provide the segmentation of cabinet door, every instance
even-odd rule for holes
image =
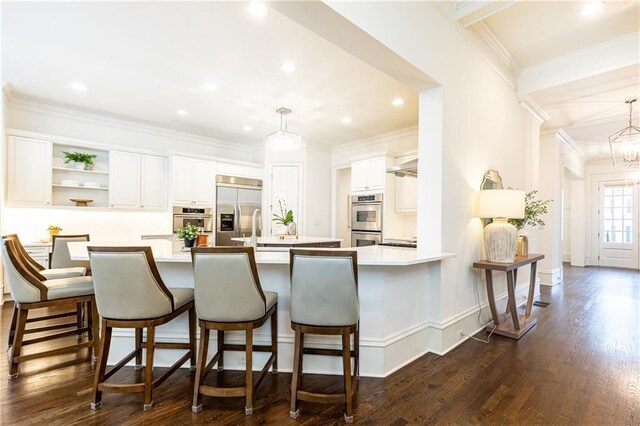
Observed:
[[[173,157],[172,164],[172,179],[173,203],[184,205],[191,204],[194,194],[194,160],[180,157]]]
[[[417,212],[417,178],[409,177],[395,177],[396,187],[396,191],[395,210],[399,213],[413,213]]]
[[[52,184],[52,144],[48,141],[16,137],[9,137],[8,152],[8,198],[10,202],[23,205],[38,206],[47,206],[51,204]]]
[[[166,208],[167,167],[167,159],[163,157],[142,155],[141,160],[141,200],[140,207],[144,209],[160,209],[162,210]]]
[[[199,160],[194,160],[193,165],[193,204],[212,206],[214,202],[215,184],[215,177],[213,163],[209,161]]]
[[[385,189],[386,165],[386,160],[384,157],[368,160],[367,168],[367,184],[368,190],[377,189]]]
[[[217,167],[216,171],[217,175],[235,176],[242,177],[257,179],[263,179],[263,169],[254,167],[224,163],[217,163]]]
[[[109,206],[115,208],[139,208],[140,204],[140,155],[133,153],[114,151],[110,151],[109,178]]]
[[[364,160],[362,161],[352,162],[351,173],[352,191],[362,191],[368,189],[367,179],[368,169],[368,160]]]

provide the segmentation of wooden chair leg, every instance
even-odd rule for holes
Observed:
[[[144,411],[149,411],[153,405],[153,360],[154,356],[155,334],[155,327],[150,325],[147,329],[146,358],[145,369],[145,386],[144,407]]]
[[[206,328],[201,323],[200,332],[200,341],[198,349],[198,354],[195,383],[194,388],[192,411],[194,413],[199,413],[202,409],[202,395],[200,392],[200,387],[206,372],[207,358],[208,351],[210,330]]]
[[[135,361],[135,369],[138,370],[142,369],[143,366],[142,361],[142,353],[141,349],[142,345],[142,338],[143,332],[142,328],[135,328],[135,348],[136,352]]]
[[[224,349],[225,331],[223,330],[218,330],[217,333],[217,348],[219,355],[220,353],[219,359],[217,364],[218,366],[217,368],[218,372],[222,372],[224,369]]]
[[[77,303],[76,304],[76,317],[77,327],[78,331],[76,337],[77,341],[82,339],[83,332],[79,330],[82,329],[84,324],[84,304],[83,302],[79,302]]]
[[[302,379],[304,367],[303,366],[304,356],[303,358],[304,352],[304,346],[305,334],[301,330],[300,335],[300,343],[299,362],[299,366],[298,377],[299,375],[298,383],[300,384],[301,379]]]
[[[351,366],[350,343],[350,333],[348,329],[344,329],[342,336],[343,360],[344,390],[345,392],[345,411],[344,418],[346,423],[353,423],[352,402],[352,397],[353,391],[352,387]]]
[[[278,344],[277,340],[278,328],[278,321],[277,306],[271,317],[271,351],[274,355],[274,360],[272,366],[272,374],[277,374],[278,370]]]
[[[246,329],[246,350],[245,348],[246,356],[246,385],[246,394],[245,415],[251,415],[253,410],[253,364],[252,359],[253,347],[253,327],[250,323]]]
[[[104,380],[112,334],[112,328],[108,326],[106,320],[102,320],[102,326],[101,345],[99,353],[98,362],[94,376],[93,397],[93,401],[91,404],[91,409],[96,410],[100,408],[102,404],[102,393],[99,389],[99,386]]]
[[[196,331],[196,320],[195,307],[193,306],[188,310],[189,322],[189,337],[190,355],[191,353],[190,360],[190,370],[195,372],[196,368],[196,339],[195,335]]]
[[[98,359],[100,347],[100,343],[99,316],[95,300],[91,301],[92,302],[87,302],[88,318],[88,324],[90,331],[90,336],[92,340],[93,344],[92,350],[93,354],[92,360],[95,361]]]
[[[13,343],[9,352],[9,379],[14,379],[18,377],[18,362],[15,358],[20,356],[23,341],[28,313],[28,310],[23,308],[18,308],[17,317],[17,323]]]
[[[13,344],[15,334],[17,319],[18,313],[18,309],[16,303],[14,302],[13,310],[12,315],[9,332],[7,349],[9,349]]]
[[[356,387],[358,386],[359,382],[359,360],[360,356],[359,335],[359,323],[357,328],[354,334],[354,377]]]
[[[294,362],[292,378],[291,389],[290,417],[296,419],[299,415],[299,410],[297,407],[297,393],[299,384],[302,354],[302,336],[301,329],[299,326],[295,326],[294,353]]]

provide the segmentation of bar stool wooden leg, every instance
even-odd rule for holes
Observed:
[[[350,344],[350,334],[348,329],[344,329],[342,336],[343,362],[344,388],[345,388],[345,411],[344,418],[346,423],[353,423],[352,402],[352,396],[353,392],[352,386]]]
[[[300,413],[297,407],[297,394],[301,372],[300,374],[303,348],[302,350],[302,337],[301,328],[296,325],[295,328],[294,351],[294,363],[291,388],[291,396],[290,417],[296,419]]]
[[[99,352],[98,365],[96,366],[96,370],[94,378],[93,397],[93,401],[91,404],[91,409],[96,410],[100,408],[102,404],[102,393],[99,389],[99,386],[104,380],[112,333],[112,328],[108,326],[106,320],[102,320],[102,324],[101,347]]]
[[[28,309],[18,308],[16,329],[12,346],[9,353],[9,380],[14,379],[18,377],[18,362],[16,358],[20,357],[21,350],[26,326],[26,322],[28,314]]]
[[[220,355],[218,361],[218,366],[217,368],[218,372],[222,372],[224,369],[224,349],[225,331],[223,330],[218,330],[217,333],[217,348],[218,352]]]
[[[206,373],[206,367],[207,365],[206,360],[208,352],[210,330],[201,323],[200,326],[200,340],[198,354],[193,400],[192,411],[194,413],[199,413],[202,409],[202,395],[200,392],[200,387]]]
[[[189,344],[191,356],[190,359],[190,370],[195,372],[196,368],[196,340],[195,336],[196,330],[196,323],[195,306],[188,310],[189,322]]]
[[[135,328],[135,348],[136,352],[135,361],[135,370],[139,370],[143,368],[142,359],[142,346],[143,328]]]
[[[354,335],[354,377],[356,389],[359,383],[359,362],[360,356],[359,333],[359,322],[358,327],[355,332]]]
[[[144,411],[149,411],[153,405],[153,360],[154,356],[155,334],[155,326],[148,326],[147,329],[146,357],[145,370],[145,386]]]
[[[277,321],[277,308],[271,316],[271,340],[272,338],[271,350],[274,355],[274,359],[272,367],[272,374],[277,374],[278,370],[278,356],[277,354],[278,350],[277,335],[278,331],[277,326],[278,322]]]
[[[89,318],[90,335],[93,342],[93,355],[92,360],[97,361],[99,355],[100,347],[100,341],[99,316],[95,300],[87,303],[87,308],[89,312],[88,320]]]
[[[7,349],[9,349],[13,344],[15,334],[17,319],[18,313],[18,309],[14,301],[14,304],[11,323],[10,324],[10,328],[9,332]]]
[[[253,364],[252,359],[253,347],[253,328],[252,324],[249,324],[246,329],[246,346],[245,350],[246,356],[246,398],[245,415],[251,415],[253,410]]]
[[[81,340],[83,332],[79,330],[83,328],[84,320],[84,303],[80,302],[76,304],[76,317],[77,327],[78,331],[76,337],[77,340]]]

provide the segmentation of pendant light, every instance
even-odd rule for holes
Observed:
[[[292,109],[281,107],[275,111],[280,114],[280,130],[277,131],[267,136],[267,142],[268,146],[277,151],[293,151],[299,149],[301,146],[301,135],[289,132],[287,129],[287,115],[292,112]]]
[[[633,104],[638,99],[630,99],[624,102],[629,105],[629,117],[628,126],[609,137],[610,147],[614,168],[640,168],[640,128],[632,125],[632,114]]]

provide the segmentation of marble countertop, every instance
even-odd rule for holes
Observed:
[[[452,253],[421,251],[415,249],[383,246],[357,247],[358,257],[358,266],[405,266],[433,262],[455,257],[457,256]],[[172,242],[164,240],[144,240],[130,241],[119,241],[101,242],[97,241],[85,242],[74,242],[68,243],[71,260],[88,260],[87,246],[151,246],[156,263],[191,263],[191,257],[189,252],[176,252]],[[289,250],[267,251],[258,250],[255,255],[257,264],[289,264]],[[331,250],[352,250],[351,248]]]
[[[334,238],[318,237],[302,236],[298,236],[298,238],[288,237],[281,239],[276,236],[269,237],[257,237],[257,244],[284,245],[309,244],[319,243],[334,242],[342,242],[344,239]],[[240,237],[236,238],[231,238],[232,241],[244,242],[245,243],[250,243],[251,239],[250,237]]]

